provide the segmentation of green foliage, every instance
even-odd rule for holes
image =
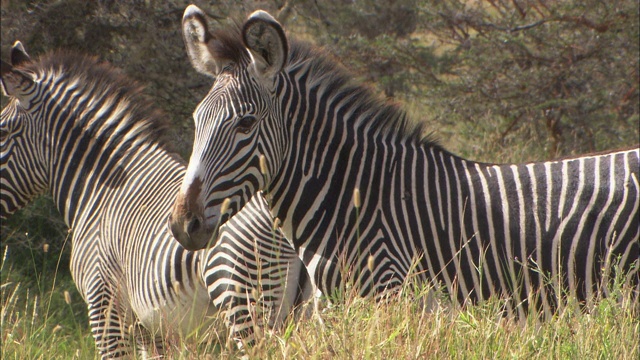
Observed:
[[[37,279],[41,276],[55,273],[59,266],[58,261],[62,264],[61,269],[66,276],[70,276],[69,270],[70,256],[70,244],[66,244],[67,234],[67,228],[61,218],[50,197],[39,197],[29,206],[1,223],[2,237],[2,245],[0,250],[7,255],[6,261],[9,267],[13,267],[13,271],[19,273],[26,278]]]
[[[472,159],[503,162],[541,160],[638,144],[639,112],[639,14],[637,1],[600,2],[594,0],[576,3],[568,1],[494,2],[473,2],[454,0],[421,3],[411,0],[399,0],[390,5],[382,1],[369,0],[360,2],[324,1],[300,10],[307,18],[320,18],[310,28],[316,40],[327,45],[338,54],[347,65],[362,74],[362,78],[375,84],[389,97],[396,97],[407,103],[417,118],[430,122],[449,148]],[[401,18],[399,9],[411,9],[411,17]],[[407,31],[398,31],[400,24]]]
[[[60,263],[59,255],[51,252],[36,251],[32,254],[34,261],[23,264],[16,262],[9,246],[9,251],[5,246],[1,264],[0,299],[2,310],[0,314],[0,334],[2,341],[2,359],[91,359],[96,357],[94,341],[89,330],[85,303],[75,289],[75,286],[68,272],[46,271],[37,268],[37,263],[47,263],[49,259],[56,263]],[[37,275],[25,274],[24,269],[36,268]]]

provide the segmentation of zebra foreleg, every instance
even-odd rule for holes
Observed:
[[[255,321],[255,316],[251,312],[251,306],[249,297],[236,294],[227,297],[224,302],[223,308],[227,308],[225,322],[229,330],[228,339],[234,343],[240,351],[247,347],[251,347],[255,345],[255,333],[260,323]]]
[[[124,318],[117,307],[110,292],[103,287],[103,290],[95,292],[92,296],[87,298],[89,314],[90,327],[99,353],[102,359],[117,359],[130,357],[132,353],[131,341],[126,328]]]
[[[156,359],[164,357],[164,345],[162,336],[153,334],[138,322],[134,325],[130,326],[129,334],[135,339],[137,353],[141,359]]]

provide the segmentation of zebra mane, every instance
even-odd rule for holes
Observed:
[[[411,120],[399,104],[382,98],[370,87],[360,81],[353,80],[355,75],[348,70],[328,51],[303,41],[296,40],[289,37],[289,57],[284,71],[302,66],[308,68],[312,83],[316,79],[328,84],[327,89],[336,98],[345,99],[355,109],[354,114],[363,115],[372,122],[372,126],[379,128],[382,133],[396,134],[409,140],[430,146],[440,147],[427,130],[427,122]],[[229,28],[213,32],[212,36],[216,41],[210,42],[209,49],[214,57],[227,60],[245,67],[251,60],[249,53],[243,42],[240,27],[236,24]]]
[[[54,50],[43,55],[31,62],[26,63],[18,67],[32,71],[40,76],[55,77],[58,83],[74,84],[77,93],[89,94],[91,99],[99,99],[106,104],[106,99],[110,99],[124,108],[119,121],[122,121],[119,128],[128,129],[134,129],[136,137],[145,139],[156,144],[169,152],[174,152],[168,140],[167,131],[168,127],[167,118],[153,103],[150,98],[142,93],[143,86],[126,75],[120,70],[107,62],[101,61],[96,57],[87,55],[72,51]],[[76,118],[77,126],[84,125],[89,119]],[[101,128],[92,124],[91,128]],[[133,130],[127,130],[131,136]],[[106,120],[102,117],[98,122]],[[90,100],[83,103],[91,103]]]
[[[382,98],[376,90],[359,80],[353,80],[358,77],[347,69],[329,52],[319,47],[313,46],[305,42],[293,41],[290,44],[290,55],[287,68],[302,66],[309,69],[309,82],[321,81],[334,98],[344,99],[344,103],[349,103],[352,110],[355,115],[363,118],[371,123],[371,127],[379,129],[381,133],[385,133],[397,135],[411,141],[434,146],[439,146],[427,132],[426,122],[412,120],[397,102]]]

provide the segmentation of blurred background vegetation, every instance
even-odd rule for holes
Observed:
[[[181,34],[181,18],[186,5],[195,3],[208,13],[211,27],[222,26],[232,21],[241,22],[253,9],[264,9],[275,15],[288,30],[289,34],[325,47],[356,76],[379,91],[382,96],[400,102],[416,120],[428,122],[435,137],[450,151],[470,159],[489,162],[514,162],[553,159],[571,155],[637,145],[639,140],[639,12],[637,0],[607,1],[489,0],[485,1],[351,0],[160,1],[144,0],[55,0],[15,1],[1,0],[1,51],[6,61],[13,41],[21,40],[32,57],[55,48],[75,49],[111,62],[133,78],[147,85],[147,92],[171,119],[177,148],[186,159],[189,155],[193,134],[191,112],[210,88],[211,80],[193,71],[185,54]],[[43,197],[2,224],[2,253],[9,247],[7,262],[27,281],[55,269],[59,257],[45,254],[42,245],[47,242],[53,255],[62,251],[67,232],[49,198]],[[60,261],[63,273],[68,270],[69,254],[67,245]]]

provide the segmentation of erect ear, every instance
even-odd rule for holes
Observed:
[[[23,45],[20,41],[16,41],[13,46],[11,50],[11,64],[14,66],[19,66],[32,61],[30,57],[25,50]]]
[[[182,24],[183,36],[189,58],[196,71],[209,76],[216,77],[230,61],[225,59],[215,58],[208,47],[217,40],[211,34],[208,29],[206,18],[204,12],[195,5],[189,5],[185,10]]]
[[[14,68],[12,65],[0,59],[0,82],[3,94],[7,96],[13,96],[20,99],[23,98],[28,88],[33,85],[34,81],[33,77],[30,74]]]
[[[270,14],[262,10],[258,10],[250,15],[243,27],[242,35],[245,45],[250,52],[253,59],[253,64],[257,72],[267,78],[272,77],[283,69],[287,60],[288,52],[288,45],[286,36],[282,27]]]

